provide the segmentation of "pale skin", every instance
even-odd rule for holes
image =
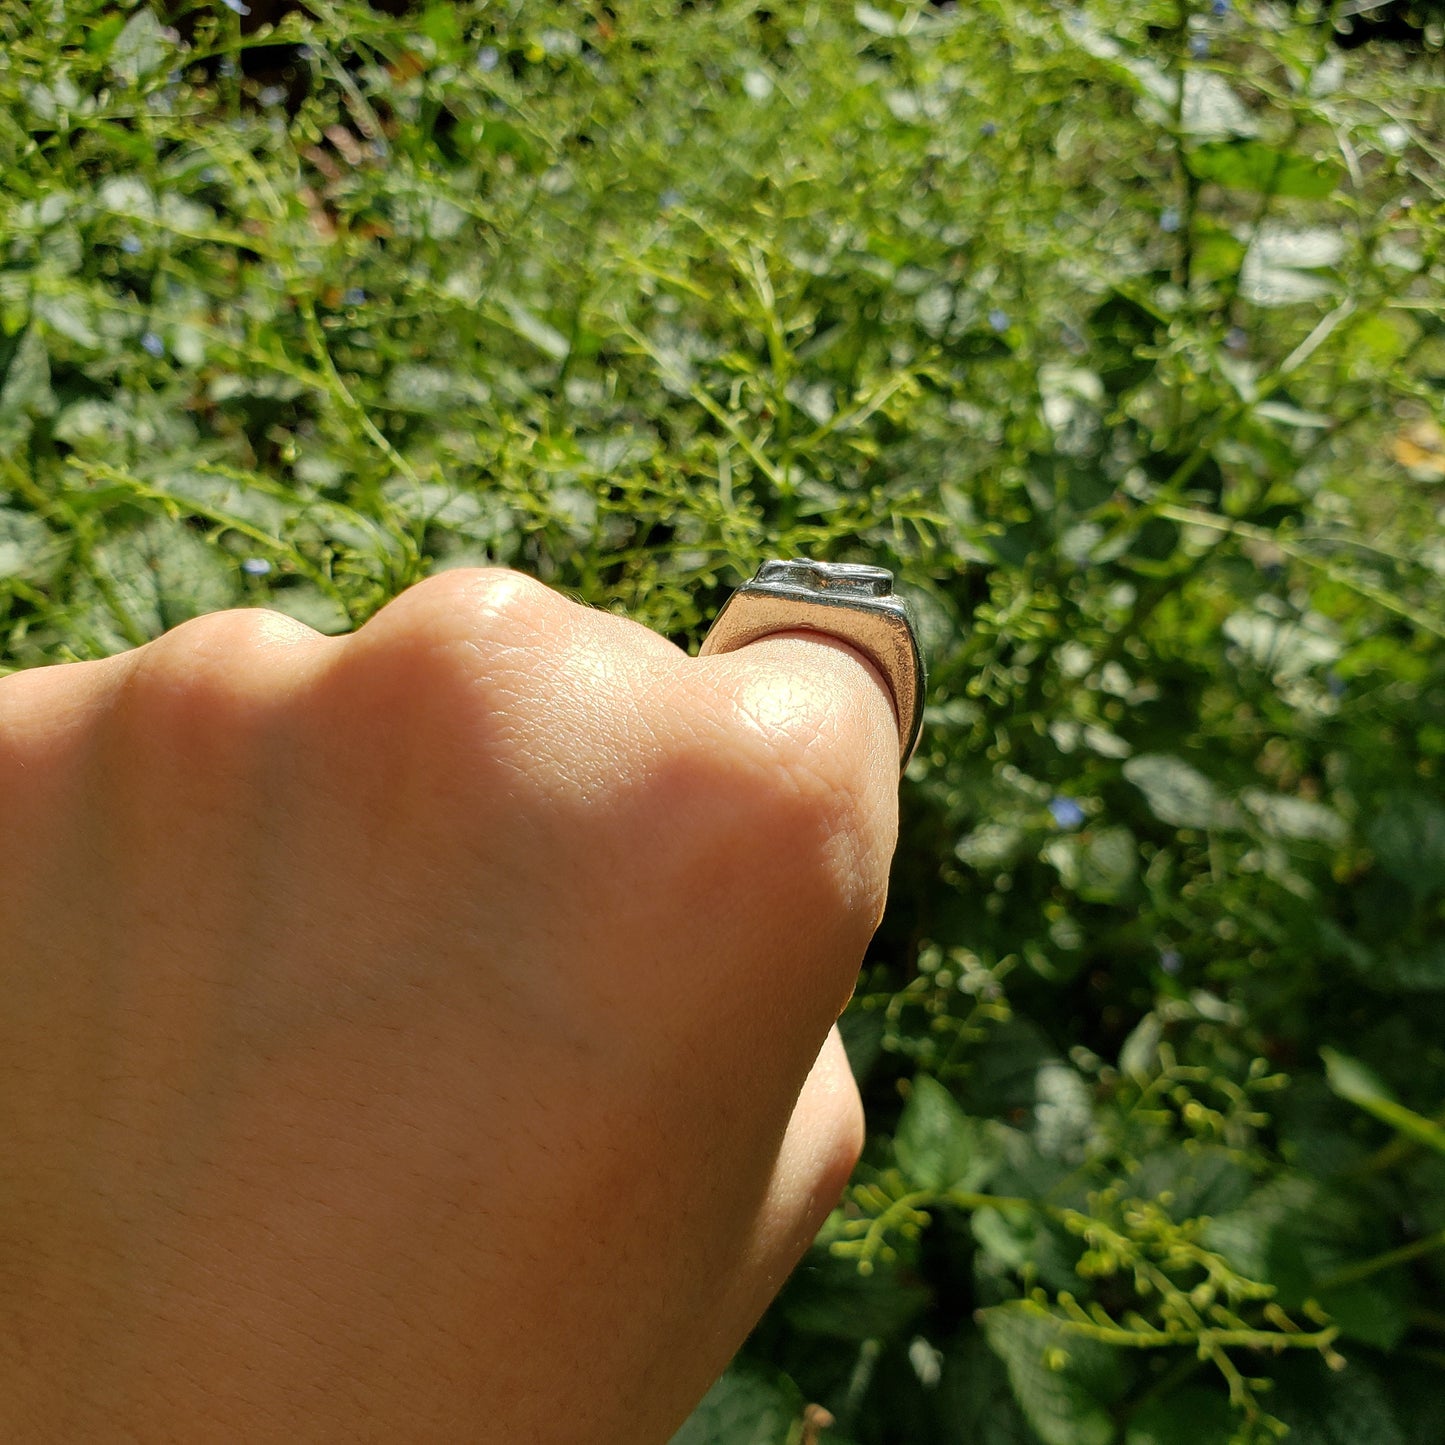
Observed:
[[[897,830],[898,728],[883,679],[845,642],[793,632],[700,660],[644,627],[502,568],[448,572],[410,589],[350,637],[329,638],[261,609],[213,615],[113,659],[32,670],[0,680],[0,1343],[0,1437],[9,1442],[477,1442],[488,1445],[663,1445],[742,1342],[835,1204],[862,1146],[862,1108],[834,1026],[881,913]]]

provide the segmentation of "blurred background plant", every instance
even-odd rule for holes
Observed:
[[[126,649],[199,612],[254,603],[342,632],[436,568],[502,562],[694,646],[721,600],[767,556],[802,555],[889,565],[919,608],[931,670],[926,734],[906,777],[892,898],[843,1026],[871,1117],[866,1159],[812,1253],[677,1441],[855,1445],[1428,1445],[1445,1439],[1445,941],[1445,328],[1445,114],[1439,6],[1291,6],[1246,0],[675,3],[171,4],[41,0],[0,14],[0,664],[19,668]],[[1388,19],[1404,45],[1354,44]]]

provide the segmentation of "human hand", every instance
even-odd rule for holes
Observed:
[[[517,572],[488,569],[445,573],[406,592],[351,637],[326,638],[268,611],[217,613],[116,658],[20,673],[0,681],[0,823],[11,849],[0,879],[0,1430],[6,1441],[470,1441],[645,1445],[666,1440],[741,1342],[835,1203],[862,1143],[859,1100],[834,1027],[882,909],[897,826],[898,733],[887,691],[869,662],[834,638],[790,633],[698,660],[634,622],[579,605]]]

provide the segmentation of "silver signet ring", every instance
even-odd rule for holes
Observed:
[[[698,656],[734,651],[764,636],[797,629],[821,632],[845,641],[873,661],[890,688],[900,736],[900,773],[917,747],[922,725],[926,677],[911,610],[905,600],[893,592],[894,575],[887,569],[867,565],[793,560],[764,561],[754,577],[732,593],[718,613],[699,650]]]

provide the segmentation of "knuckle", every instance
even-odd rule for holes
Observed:
[[[450,569],[413,585],[382,608],[347,642],[346,688],[365,701],[373,715],[385,714],[396,729],[421,731],[436,746],[451,741],[462,747],[483,737],[499,748],[507,748],[508,717],[528,711],[521,701],[545,692],[568,622],[565,599],[541,583],[509,568]]]
[[[557,628],[548,618],[561,597],[527,575],[502,567],[451,569],[417,583],[391,600],[345,643],[345,662],[336,671],[332,714],[340,727],[369,746],[384,746],[433,755],[439,767],[480,752],[509,757],[516,749],[521,716],[536,711],[521,704],[542,689],[548,671],[536,654],[551,643]]]
[[[87,725],[95,699],[99,694],[98,679],[106,675],[107,663],[79,662],[41,666],[0,677],[0,816],[21,786],[51,771]]]
[[[519,636],[539,627],[560,597],[544,584],[520,572],[501,567],[451,569],[414,584],[380,610],[359,634],[382,646],[402,646],[409,651],[446,653],[463,644],[473,648],[493,638],[513,644]]]
[[[167,723],[193,730],[260,711],[289,693],[296,663],[330,641],[289,616],[265,609],[236,609],[198,617],[177,626],[133,653],[129,676],[122,691],[125,709],[157,727]]]

